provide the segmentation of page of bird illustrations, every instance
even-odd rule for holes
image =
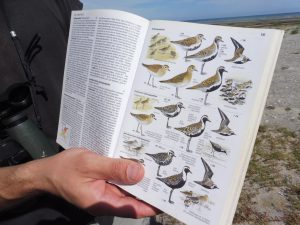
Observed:
[[[122,187],[139,198],[153,205],[187,224],[231,224],[233,216],[258,127],[259,122],[266,98],[283,35],[282,31],[238,28],[163,21],[153,21],[149,28],[135,78],[124,121],[120,134],[115,156],[142,163],[146,170],[144,179],[138,185]]]
[[[92,10],[90,11],[74,11],[72,15],[66,61],[63,88],[59,125],[57,137],[57,142],[65,148],[82,146],[93,150],[103,155],[112,155],[115,147],[118,135],[122,122],[128,99],[144,41],[148,27],[149,21],[138,16],[129,13],[112,10]]]

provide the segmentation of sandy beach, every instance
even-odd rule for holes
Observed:
[[[261,28],[273,28],[285,30],[285,34],[268,97],[252,157],[250,163],[245,181],[240,198],[233,224],[238,225],[253,225],[257,224],[264,225],[298,225],[300,220],[300,63],[300,17],[282,20],[234,23],[221,24],[224,25]],[[183,224],[165,214],[162,214],[151,219],[151,224],[176,225]]]

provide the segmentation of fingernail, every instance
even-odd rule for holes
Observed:
[[[136,181],[140,179],[141,173],[141,166],[137,163],[131,163],[127,168],[127,178],[131,181]]]

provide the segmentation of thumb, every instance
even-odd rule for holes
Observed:
[[[120,159],[116,159],[105,157],[101,157],[102,159],[100,164],[98,160],[98,169],[97,174],[101,177],[100,179],[111,181],[114,183],[126,185],[127,184],[135,184],[139,182],[144,176],[144,167],[139,163],[133,162],[129,160]]]

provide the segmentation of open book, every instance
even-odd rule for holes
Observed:
[[[122,186],[123,189],[180,220],[188,224],[231,224],[253,147],[283,36],[283,32],[278,30],[251,29],[166,21],[150,21],[135,15],[124,12],[111,10],[95,10],[91,11],[74,11],[72,15],[64,78],[57,142],[65,148],[81,146],[88,148],[102,155],[125,158],[143,163],[145,167],[145,178],[136,186]]]

